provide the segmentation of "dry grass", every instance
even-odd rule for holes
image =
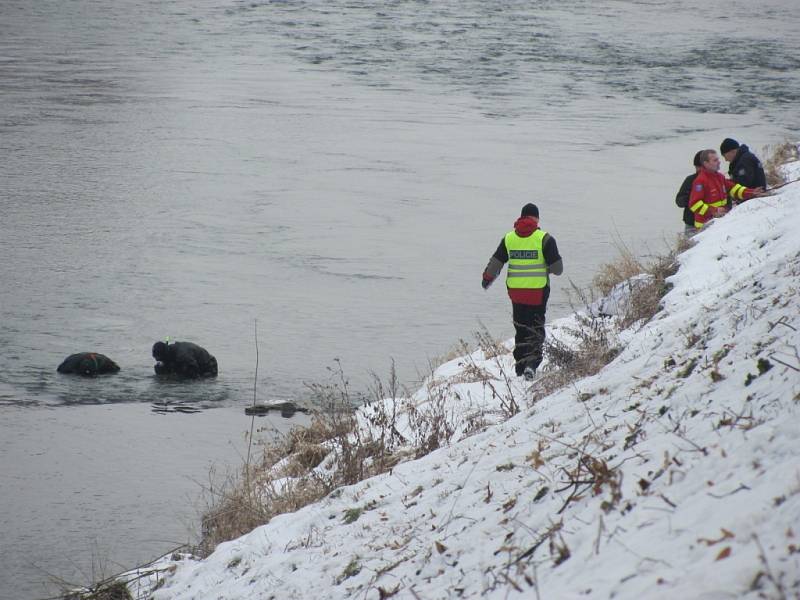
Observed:
[[[63,596],[63,600],[133,600],[125,582],[121,581],[113,581],[102,584],[90,591],[68,593]]]
[[[257,464],[243,467],[242,472],[229,478],[221,488],[209,487],[210,506],[202,517],[201,541],[195,552],[205,557],[221,542],[236,538],[268,522],[274,516],[295,511],[323,498],[339,486],[354,483],[364,478],[366,470],[365,460],[370,454],[370,446],[350,441],[350,434],[355,431],[355,421],[350,413],[315,415],[310,426],[294,428],[289,434],[264,446]],[[330,474],[316,472],[317,468],[327,458],[336,463]]]
[[[653,261],[644,266],[644,273],[650,275],[650,278],[637,285],[632,287],[630,300],[624,315],[620,319],[620,325],[623,329],[629,327],[638,322],[646,322],[655,316],[660,309],[661,300],[669,290],[666,279],[677,272],[677,258],[678,250],[674,250],[666,254],[656,257]],[[678,244],[683,245],[684,236],[680,236]]]
[[[769,153],[769,156],[764,163],[764,167],[768,186],[773,187],[785,183],[787,178],[781,173],[780,167],[789,162],[800,160],[800,152],[797,144],[787,141],[776,146],[770,153],[769,147],[765,148],[765,153]]]
[[[463,356],[469,352],[469,347],[464,340],[459,340],[459,342],[449,349],[443,354],[435,357],[428,360],[430,370],[433,371],[442,365]]]
[[[680,235],[677,239],[675,245],[675,249],[674,251],[676,256],[684,252],[694,246],[696,243],[692,236]]]
[[[251,466],[244,465],[241,472],[231,477],[220,487],[210,485],[207,491],[208,507],[202,518],[201,540],[195,552],[203,557],[210,554],[218,543],[236,538],[268,522],[276,515],[292,512],[320,500],[338,489],[390,470],[401,461],[425,455],[449,442],[455,430],[456,416],[447,410],[449,386],[431,383],[428,402],[418,407],[405,390],[401,393],[393,367],[387,384],[375,376],[368,403],[363,406],[362,413],[369,426],[360,426],[352,409],[353,403],[347,382],[339,370],[337,380],[330,384],[309,386],[315,397],[315,404],[326,409],[314,415],[310,426],[294,428],[286,435],[263,446],[260,458]],[[402,412],[407,421],[406,436],[398,432],[398,416]]]
[[[653,317],[660,308],[660,301],[669,289],[666,279],[677,271],[677,255],[690,247],[693,243],[690,238],[680,235],[666,253],[657,255],[648,262],[639,259],[625,246],[618,246],[619,255],[617,259],[601,266],[599,272],[593,280],[593,286],[602,296],[606,296],[619,284],[630,282],[629,288],[630,300],[625,306],[625,313],[618,316],[622,330],[640,321],[645,322]],[[575,290],[586,305],[586,294],[576,290]],[[640,275],[646,275],[650,277],[638,278],[634,285],[630,280]]]
[[[618,259],[603,266],[593,281],[596,290],[583,291],[573,285],[573,291],[582,306],[588,306],[596,291],[603,296],[608,295],[616,286],[644,274],[650,277],[639,278],[628,286],[629,301],[624,305],[624,313],[613,319],[577,311],[577,325],[566,332],[577,341],[569,346],[551,337],[547,337],[544,348],[548,361],[548,369],[544,376],[538,380],[534,390],[534,401],[582,378],[593,375],[615,359],[621,351],[617,333],[638,323],[645,323],[654,317],[660,309],[661,300],[669,289],[666,279],[677,271],[677,255],[691,246],[692,242],[683,236],[678,236],[673,249],[646,262],[637,258],[626,248],[621,248]]]
[[[484,324],[480,324],[480,327],[475,334],[479,349],[483,351],[486,359],[490,359],[507,354],[509,351],[505,346],[502,340],[493,337]],[[429,369],[433,371],[440,366],[455,359],[461,358],[468,354],[472,351],[469,343],[462,339],[445,353],[441,355],[429,360]]]
[[[482,350],[486,359],[494,359],[510,353],[502,340],[493,337],[488,330],[482,323],[480,329],[475,333],[475,337],[478,343],[478,347]]]
[[[548,369],[544,377],[538,379],[534,393],[534,400],[543,397],[582,378],[593,375],[598,372],[609,363],[620,353],[621,349],[616,342],[616,332],[613,324],[606,319],[588,316],[579,316],[577,327],[569,332],[579,341],[575,345],[568,346],[554,338],[546,338],[544,350],[548,360]]]
[[[642,264],[627,247],[618,246],[619,256],[615,261],[602,265],[593,280],[593,285],[599,292],[603,296],[609,294],[616,285],[646,271]]]

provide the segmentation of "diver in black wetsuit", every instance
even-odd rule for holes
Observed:
[[[90,377],[94,377],[100,374],[109,374],[118,372],[120,368],[115,362],[103,354],[87,352],[81,352],[69,356],[57,367],[57,372],[64,374],[75,374]]]
[[[177,342],[167,343],[158,341],[153,345],[152,352],[153,357],[158,361],[154,366],[155,374],[160,375],[175,375],[187,378],[216,377],[218,373],[218,367],[216,358],[203,348],[191,342]]]

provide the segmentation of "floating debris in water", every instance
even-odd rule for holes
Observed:
[[[191,414],[201,412],[202,408],[193,405],[183,404],[173,404],[163,402],[159,403],[151,403],[152,412],[160,414],[173,413],[182,413]]]
[[[249,406],[245,408],[245,414],[249,415],[264,416],[268,414],[272,411],[279,411],[284,418],[291,418],[297,411],[306,414],[311,413],[311,410],[305,407],[299,406],[291,402],[279,402],[281,403],[265,404],[257,404]]]

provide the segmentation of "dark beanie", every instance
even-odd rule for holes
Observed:
[[[723,155],[732,150],[738,149],[740,145],[736,140],[729,138],[725,138],[722,142],[720,147],[720,151]]]
[[[701,167],[702,165],[702,161],[701,156],[703,152],[702,150],[697,152],[694,156],[693,161],[693,165],[696,167]]]
[[[521,213],[521,217],[531,216],[539,218],[539,211],[537,206],[533,203],[529,203],[522,207]]]

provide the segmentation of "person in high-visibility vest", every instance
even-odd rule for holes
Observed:
[[[730,204],[728,194],[734,202],[745,201],[763,194],[764,188],[748,188],[727,178],[719,172],[721,161],[715,150],[707,149],[700,152],[701,168],[693,182],[688,204],[690,210],[694,216],[694,225],[696,229],[702,229],[713,217],[720,217],[728,212]]]
[[[562,275],[563,264],[554,238],[539,227],[539,211],[536,205],[529,203],[522,208],[521,215],[514,224],[514,229],[504,236],[483,272],[482,287],[486,290],[500,273],[504,264],[508,262],[506,285],[512,304],[513,323],[516,329],[514,355],[516,375],[532,381],[542,360],[542,350],[545,337],[545,313],[550,290],[549,275]]]

